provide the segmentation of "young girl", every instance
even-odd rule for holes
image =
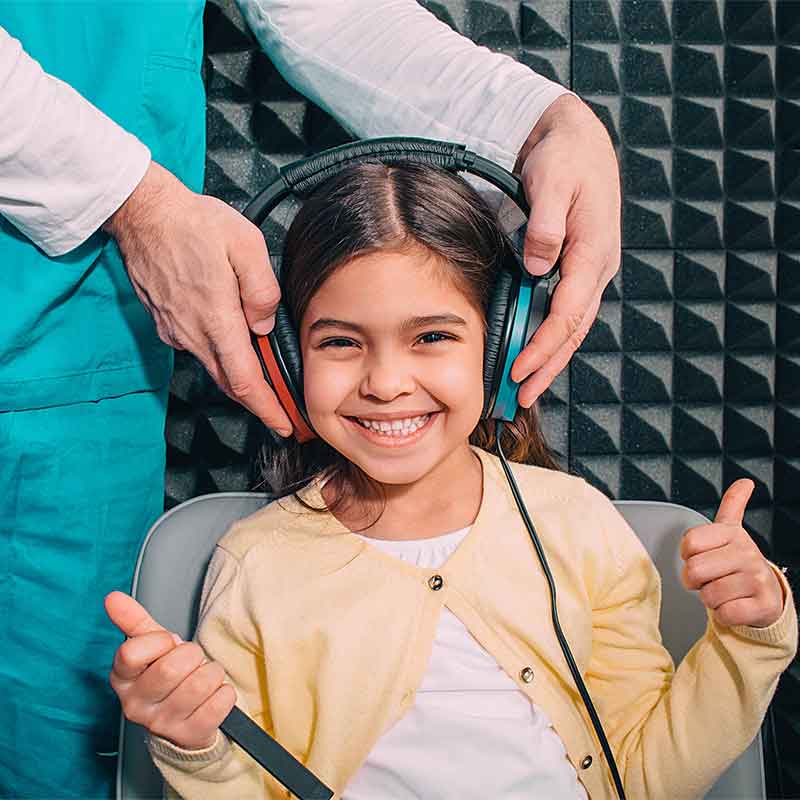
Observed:
[[[125,594],[108,595],[107,612],[130,638],[118,650],[111,678],[128,718],[149,728],[151,754],[170,787],[185,799],[288,797],[287,791],[216,729],[235,702],[345,800],[455,799],[472,798],[591,800],[615,797],[609,771],[551,624],[548,586],[494,450],[494,423],[482,421],[484,332],[489,292],[506,244],[484,202],[463,180],[431,166],[351,166],[326,182],[301,209],[287,235],[282,280],[285,301],[299,333],[307,411],[319,440],[279,451],[267,464],[270,475],[295,491],[235,525],[220,541],[207,574],[196,638],[199,644],[177,642]],[[521,410],[502,436],[515,475],[557,585],[560,622],[604,727],[629,800],[675,800],[700,797],[757,733],[778,679],[796,651],[797,620],[787,580],[760,553],[741,526],[752,483],[739,481],[726,492],[714,523],[693,528],[683,537],[684,579],[710,610],[707,630],[676,670],[659,636],[660,579],[644,548],[608,499],[581,479],[561,472],[546,447],[532,410]]]

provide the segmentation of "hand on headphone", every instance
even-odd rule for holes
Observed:
[[[225,672],[217,662],[208,662],[201,647],[195,643],[184,643],[178,636],[159,625],[139,603],[124,593],[115,591],[106,596],[105,605],[109,618],[128,638],[116,651],[110,678],[111,686],[118,695],[126,718],[141,725],[157,736],[167,739],[183,749],[192,750],[204,749],[214,744],[219,726],[234,706],[236,699],[235,689],[225,682]]]
[[[621,201],[619,171],[614,148],[604,126],[584,102],[571,95],[564,95],[551,104],[542,116],[520,152],[514,172],[520,174],[531,209],[524,245],[524,264],[532,275],[542,275],[551,268],[561,252],[560,279],[552,298],[549,315],[515,362],[511,374],[513,380],[520,382],[519,403],[527,408],[538,398],[564,368],[587,334],[598,312],[603,291],[619,268],[621,255]]]
[[[690,528],[683,536],[680,551],[684,564],[681,577],[685,588],[699,591],[700,598],[707,608],[712,609],[717,622],[724,625],[746,625],[756,627],[768,627],[780,617],[784,605],[783,588],[773,569],[742,526],[745,509],[754,487],[753,481],[741,479],[734,482],[724,494],[713,523]]]
[[[268,385],[264,382],[261,367],[251,345],[249,329],[264,335],[272,329],[280,291],[271,267],[264,238],[258,228],[221,200],[192,192],[164,168],[153,161],[143,179],[122,207],[103,226],[117,241],[133,288],[154,319],[160,338],[173,348],[193,352],[222,390],[230,397],[245,406],[271,428],[286,436],[291,433],[291,423]]]

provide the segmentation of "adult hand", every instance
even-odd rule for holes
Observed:
[[[116,651],[110,678],[111,686],[118,695],[126,718],[184,749],[203,749],[215,743],[218,727],[236,703],[236,690],[225,682],[225,672],[218,663],[206,661],[202,648],[194,643],[183,643],[177,635],[169,632],[157,623],[141,605],[128,595],[117,591],[109,594],[104,602],[110,620],[129,638]]]
[[[258,228],[225,203],[213,197],[193,193],[162,166],[152,161],[143,179],[123,205],[103,226],[117,241],[132,284],[138,296],[153,317],[161,340],[174,348],[189,350],[198,358],[222,390],[284,436],[291,434],[292,424],[266,381],[251,342],[248,327],[260,335],[271,331],[280,291],[272,270],[264,238]]]
[[[518,396],[520,405],[530,407],[566,365],[585,337],[598,312],[603,291],[619,268],[621,241],[621,198],[619,172],[614,148],[604,126],[587,105],[573,95],[564,95],[553,102],[540,119],[520,152],[515,170],[521,177],[531,209],[524,244],[524,264],[532,275],[541,275],[551,269],[561,251],[560,280],[553,295],[549,314],[529,344],[516,359],[511,371],[511,379],[522,383]]]
[[[680,553],[684,563],[681,578],[686,589],[699,590],[699,597],[707,608],[712,609],[717,622],[724,625],[747,625],[757,627],[768,627],[780,617],[784,604],[783,589],[774,571],[742,526],[745,509],[754,487],[753,481],[741,479],[734,482],[724,494],[713,523],[690,528],[682,539]]]

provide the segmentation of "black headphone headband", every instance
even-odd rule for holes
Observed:
[[[389,162],[399,160],[408,160],[431,164],[452,171],[463,171],[482,178],[509,196],[527,217],[530,210],[522,185],[518,178],[492,162],[466,149],[466,145],[411,137],[386,137],[346,144],[285,166],[281,169],[277,178],[251,201],[243,212],[245,217],[258,226],[276,206],[291,193],[304,196],[347,164],[370,161]]]

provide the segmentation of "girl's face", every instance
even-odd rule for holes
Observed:
[[[381,251],[357,257],[338,269],[313,296],[301,321],[300,334],[306,407],[315,430],[323,439],[380,484],[411,484],[468,448],[468,438],[480,418],[483,402],[483,358],[484,328],[481,314],[447,276],[447,268],[434,261],[430,253],[421,248],[404,253]]]

